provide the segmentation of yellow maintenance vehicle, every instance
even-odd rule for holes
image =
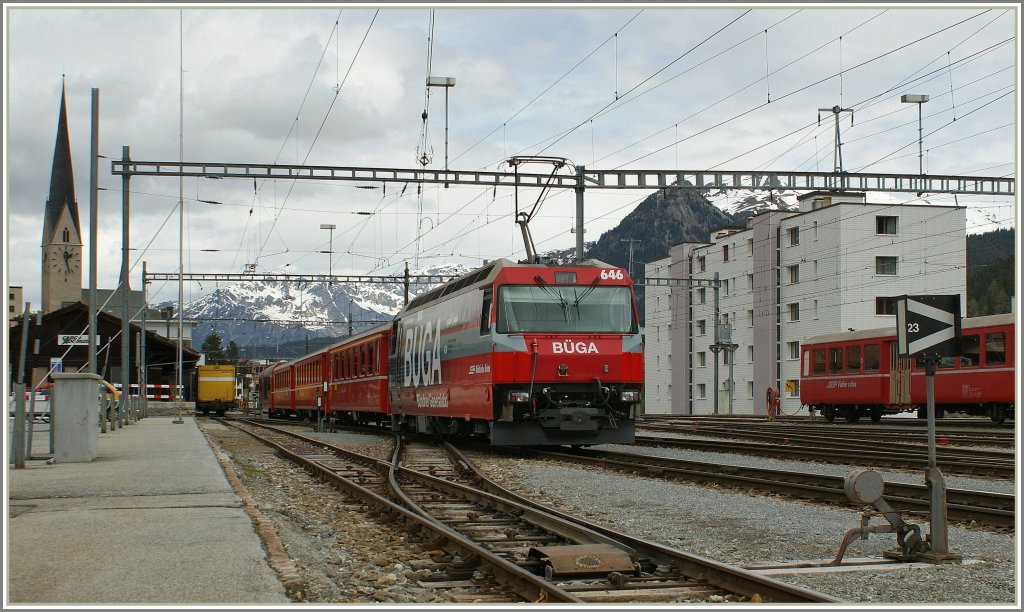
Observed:
[[[199,365],[197,374],[198,376],[196,410],[208,416],[211,411],[215,411],[218,416],[224,416],[226,410],[234,409],[236,392],[235,365]]]

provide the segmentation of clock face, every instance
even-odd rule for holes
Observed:
[[[80,266],[80,260],[76,249],[70,247],[58,245],[54,245],[47,248],[45,253],[44,266],[58,273],[69,275],[79,270]]]

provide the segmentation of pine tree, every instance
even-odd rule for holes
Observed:
[[[225,357],[227,362],[231,364],[237,364],[240,358],[240,349],[234,340],[230,340],[228,344]]]
[[[206,363],[212,365],[216,365],[226,363],[226,358],[220,336],[215,332],[211,332],[202,345],[201,350],[206,356]]]

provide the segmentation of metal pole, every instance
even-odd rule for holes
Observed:
[[[935,416],[934,380],[936,365],[935,360],[931,357],[925,357],[926,379],[927,422],[928,460],[928,465],[929,469],[937,467],[936,449]]]
[[[25,393],[24,374],[27,349],[27,342],[30,325],[29,315],[30,303],[26,302],[24,307],[20,343],[20,356],[16,382],[13,386],[13,391],[15,395],[15,417],[13,431],[12,458],[16,469],[25,469]]]
[[[584,258],[584,219],[584,186],[583,175],[585,170],[585,166],[581,165],[577,167],[577,184],[575,189],[576,195],[576,264],[580,263]]]
[[[409,301],[410,281],[410,273],[409,266],[408,262],[405,262],[404,279],[404,304],[407,305]]]
[[[119,426],[123,425],[124,414],[127,409],[127,401],[130,390],[130,369],[129,286],[129,254],[130,242],[129,225],[130,215],[128,177],[123,178],[122,201],[122,255],[120,281],[121,299],[121,377],[121,396],[118,404],[119,410],[116,420]],[[129,146],[123,146],[123,160],[126,165],[130,161]]]
[[[184,219],[183,176],[179,176],[179,267],[178,290],[178,328],[177,351],[176,386],[176,398],[178,406],[178,416],[172,423],[183,424],[183,340],[183,311],[184,307],[183,272],[184,261],[183,252]],[[179,145],[179,161],[183,163],[183,141],[183,96],[184,80],[183,57],[183,12],[179,11]]]
[[[146,262],[143,260],[142,281],[143,302],[142,315],[142,330],[140,342],[139,356],[140,370],[138,379],[141,399],[142,417],[148,416],[148,385],[146,350],[147,332],[146,334],[148,302],[146,276]]]
[[[923,175],[923,141],[922,118],[922,103],[918,101],[919,113],[919,174]]]
[[[714,272],[714,285],[713,289],[714,295],[714,318],[713,322],[714,330],[713,334],[714,338],[713,342],[716,347],[719,343],[718,328],[720,313],[719,290],[719,272]],[[714,359],[714,366],[713,370],[714,374],[713,411],[715,415],[719,415],[719,392],[718,388],[719,378],[719,364],[717,360],[718,351],[713,351]]]
[[[448,92],[451,87],[447,86],[445,88],[445,165],[444,167],[446,174],[447,179],[448,165],[448,135],[449,131],[448,124]],[[445,185],[446,190],[450,185],[446,180]]]
[[[947,504],[944,478],[937,466],[935,431],[936,410],[935,405],[934,380],[938,358],[934,356],[925,356],[928,435],[928,467],[926,471],[926,481],[930,491],[930,532],[931,554],[937,562],[947,559],[959,559],[960,555],[951,555],[948,546]]]
[[[96,329],[97,321],[98,251],[98,155],[99,141],[98,133],[99,103],[99,89],[92,88],[92,125],[91,130],[90,205],[89,261],[90,273],[89,277],[88,320],[88,351],[89,373],[98,374]]]

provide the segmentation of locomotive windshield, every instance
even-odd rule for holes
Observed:
[[[502,333],[547,332],[601,333],[637,333],[630,288],[625,286],[567,285],[550,285],[542,282],[537,285],[503,286],[499,288],[497,304],[497,332]]]

